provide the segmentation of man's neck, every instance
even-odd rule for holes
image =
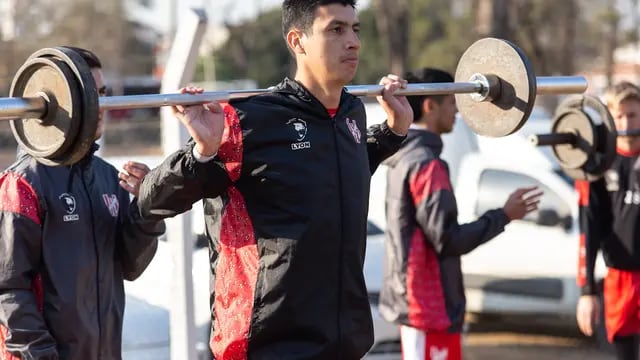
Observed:
[[[631,140],[630,142],[626,141],[618,141],[617,144],[617,148],[618,150],[628,154],[636,154],[640,153],[640,138],[635,137],[632,142]]]
[[[436,130],[437,127],[433,125],[430,120],[425,119],[420,120],[422,121],[414,122],[412,125],[412,127],[424,130],[427,130],[434,133],[438,135],[442,135],[441,134],[440,132]]]
[[[339,107],[343,84],[335,83],[322,82],[310,74],[308,73],[298,71],[295,76],[295,80],[299,82],[307,88],[307,90],[323,104],[326,109],[336,109]]]

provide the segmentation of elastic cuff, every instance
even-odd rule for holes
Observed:
[[[400,143],[406,139],[407,135],[401,135],[396,133],[392,130],[388,124],[386,120],[380,125],[380,129],[382,133],[386,136],[390,137],[394,142]]]
[[[195,144],[192,149],[192,154],[195,160],[200,163],[205,163],[213,159],[217,154],[218,153],[214,153],[214,154],[210,156],[206,156],[201,154],[197,151]]]
[[[581,295],[597,295],[597,292],[594,287],[587,285],[582,287],[581,286],[580,293],[581,291]]]

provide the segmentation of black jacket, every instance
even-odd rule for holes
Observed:
[[[426,130],[412,129],[401,149],[384,163],[389,166],[387,177],[386,208],[387,220],[383,287],[380,296],[380,312],[386,320],[426,331],[441,331],[460,332],[464,321],[465,299],[460,257],[502,232],[509,220],[502,209],[488,211],[476,221],[466,224],[459,224],[456,200],[450,181],[448,166],[440,157],[443,145],[440,136]]]
[[[404,137],[394,135],[385,124],[366,130],[364,106],[358,98],[343,92],[336,116],[331,118],[324,106],[297,82],[286,79],[270,93],[232,102],[224,107],[226,122],[222,144],[215,159],[207,163],[197,163],[192,155],[192,144],[173,154],[147,176],[141,187],[140,203],[144,215],[160,217],[172,216],[190,209],[194,202],[204,198],[206,227],[210,238],[212,286],[211,298],[213,327],[211,347],[216,359],[358,359],[369,350],[373,340],[372,319],[362,270],[364,258],[370,176],[381,161],[395,151]]]
[[[636,271],[640,270],[640,216],[640,157],[636,154],[618,154],[613,164],[603,177],[591,183],[584,181],[576,181],[580,204],[579,208],[581,233],[579,263],[578,284],[581,288],[581,293],[592,295],[598,293],[594,271],[598,251],[602,250],[604,261],[607,267],[623,270]]]
[[[142,220],[135,200],[131,201],[129,193],[120,187],[116,169],[98,157],[90,155],[72,166],[51,167],[40,164],[31,156],[23,155],[0,176],[0,300],[0,358],[13,359],[12,355],[24,359],[71,359],[75,360],[120,359],[123,314],[125,302],[123,279],[132,280],[140,275],[154,256],[157,246],[157,237],[165,231],[163,222]]]

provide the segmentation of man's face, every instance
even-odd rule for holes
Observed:
[[[439,105],[438,109],[439,115],[439,121],[441,134],[450,133],[453,129],[455,121],[455,116],[458,111],[454,95],[446,95],[442,101]]]
[[[445,95],[440,102],[433,98],[426,98],[423,106],[423,110],[426,116],[430,119],[432,128],[430,130],[436,132],[439,134],[443,134],[450,133],[453,129],[455,121],[455,116],[458,111],[454,95]]]
[[[297,53],[298,59],[320,79],[329,82],[338,82],[345,85],[351,82],[355,75],[358,66],[360,42],[358,34],[360,25],[356,12],[353,7],[340,4],[331,4],[317,7],[314,21],[310,30],[302,34],[300,40],[304,53]]]
[[[92,75],[96,84],[96,87],[100,96],[106,96],[106,88],[104,82],[104,78],[101,69],[97,68],[92,68],[91,71]],[[103,122],[103,112],[104,111],[100,110],[98,116],[98,121],[96,133],[94,140],[98,140],[102,136],[104,123]]]
[[[616,129],[622,131],[640,129],[640,101],[636,99],[631,98],[622,101],[616,106],[611,108],[610,110],[613,117]],[[626,142],[630,143],[639,137],[632,137],[622,136],[618,138],[618,142]]]

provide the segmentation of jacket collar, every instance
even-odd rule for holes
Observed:
[[[272,91],[280,93],[293,95],[297,98],[307,103],[314,104],[313,109],[320,111],[326,116],[327,110],[321,102],[301,83],[286,76],[282,82],[272,88]],[[344,87],[341,92],[340,105],[339,103],[338,113],[340,113],[342,109],[351,105],[351,103],[356,97],[348,93]]]
[[[427,149],[435,157],[439,157],[443,148],[443,144],[441,136],[435,133],[425,129],[412,127],[410,128],[406,138],[402,144],[399,150],[385,161],[384,164],[393,167],[403,159],[407,158],[407,154],[419,148]]]

